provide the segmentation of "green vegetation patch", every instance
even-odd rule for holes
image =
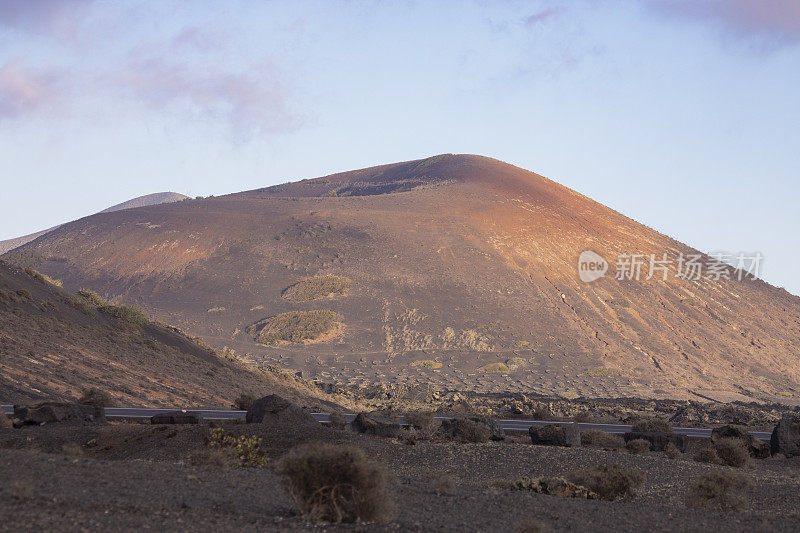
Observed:
[[[8,252],[1,257],[8,263],[19,268],[37,268],[43,263],[43,258],[37,250],[33,249],[17,249]]]
[[[430,369],[438,369],[442,368],[443,364],[439,362],[432,360],[418,360],[411,363],[411,367],[422,367]]]
[[[80,289],[77,294],[90,304],[98,308],[105,307],[107,303],[99,294],[94,291],[87,289]]]
[[[351,286],[351,281],[347,277],[332,275],[325,275],[306,279],[298,282],[284,290],[282,296],[286,299],[296,302],[307,302],[333,296],[344,294]]]
[[[135,325],[143,326],[149,324],[149,319],[137,308],[127,304],[117,306],[111,305],[106,305],[100,308],[100,310],[108,314]]]
[[[509,367],[504,363],[496,362],[498,363],[491,363],[478,368],[478,371],[486,373],[506,373],[510,372]]]
[[[61,280],[54,279],[45,274],[41,273],[29,267],[25,268],[25,272],[30,276],[40,283],[45,284],[49,284],[60,288],[64,286]]]
[[[605,300],[606,303],[613,306],[625,308],[630,308],[631,304],[629,300],[625,298],[614,298]]]
[[[254,337],[256,341],[270,346],[281,342],[298,343],[316,341],[340,327],[343,320],[342,316],[335,312],[328,310],[313,310],[311,311],[294,311],[267,318],[247,328],[247,332]]]

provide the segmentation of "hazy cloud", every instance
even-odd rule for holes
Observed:
[[[73,37],[77,31],[77,22],[86,15],[94,0],[0,0],[0,27],[12,28],[33,33],[47,34],[62,37]]]
[[[63,90],[64,80],[61,72],[51,68],[45,68],[39,69],[26,66],[17,60],[13,60],[0,67],[0,119],[16,118],[31,115],[45,108],[51,107],[59,101]]]
[[[534,26],[547,20],[558,14],[563,11],[563,7],[552,7],[538,12],[526,17],[523,21],[524,24],[529,27]]]
[[[800,1],[794,0],[644,0],[647,5],[662,14],[674,17],[684,18],[717,25],[727,33],[748,40],[759,48],[773,48],[793,44],[800,42]]]

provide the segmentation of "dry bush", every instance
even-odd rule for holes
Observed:
[[[279,472],[285,477],[287,490],[294,500],[301,514],[308,520],[339,523],[380,522],[388,520],[392,513],[394,506],[387,489],[388,474],[385,468],[367,460],[362,451],[358,448],[319,443],[310,443],[293,448],[281,461]]]
[[[734,438],[722,438],[715,443],[716,452],[723,464],[734,467],[742,467],[748,465],[750,461],[750,457],[748,449],[742,440]]]
[[[116,407],[116,402],[108,392],[97,388],[92,387],[83,391],[81,396],[78,401],[80,404],[89,404],[98,407]]]
[[[581,411],[573,416],[573,421],[579,423],[591,423],[593,419],[592,415],[587,411]]]
[[[481,443],[488,442],[491,437],[491,429],[485,424],[462,418],[455,418],[457,419],[448,420],[442,423],[441,427],[441,431],[448,440],[456,440],[466,443]]]
[[[542,421],[547,421],[552,419],[553,415],[549,408],[540,405],[535,408],[532,414],[532,419]]]
[[[307,302],[327,297],[344,294],[349,289],[351,282],[348,278],[340,276],[330,275],[324,275],[303,280],[285,289],[282,294],[283,298],[296,302]]]
[[[342,412],[335,411],[330,414],[330,427],[341,430],[345,429],[348,423],[346,416]]]
[[[620,435],[607,432],[600,430],[588,430],[581,433],[581,442],[583,446],[592,446],[617,449],[618,448],[624,448],[626,444],[623,437]]]
[[[641,454],[650,451],[651,444],[648,440],[644,439],[634,439],[627,442],[625,446],[629,453],[634,454]]]
[[[62,444],[61,453],[70,457],[80,457],[84,455],[84,451],[82,447],[78,444],[73,442]]]
[[[650,433],[672,433],[673,431],[672,425],[668,422],[658,417],[651,417],[649,418],[643,418],[634,422],[632,429],[633,432]]]
[[[433,486],[437,494],[448,494],[452,493],[455,487],[455,479],[449,474],[445,473],[441,473],[433,479]]]
[[[226,447],[209,447],[190,451],[187,458],[187,463],[192,466],[200,466],[220,468],[236,467],[239,463],[239,459],[234,449]]]
[[[328,310],[313,310],[311,311],[292,311],[267,318],[247,328],[248,334],[253,335],[256,341],[270,346],[282,342],[300,343],[306,341],[313,341],[339,327],[343,319],[338,313]]]
[[[667,444],[664,450],[666,456],[670,459],[676,459],[682,455],[682,453],[678,447],[673,443],[671,442]]]
[[[13,421],[5,414],[1,412],[0,413],[0,429],[12,429],[13,427]]]
[[[253,403],[257,398],[252,394],[246,393],[242,393],[233,401],[233,408],[238,410],[247,411]]]
[[[414,429],[415,433],[415,436],[421,439],[430,439],[434,437],[441,425],[441,421],[436,418],[434,412],[420,411],[407,413],[404,418],[409,427]]]
[[[710,445],[706,445],[697,452],[694,457],[695,461],[712,464],[722,464],[722,461],[717,452],[714,446]]]
[[[531,517],[523,517],[514,525],[513,530],[514,533],[543,533],[547,531],[547,529],[544,523]]]
[[[746,477],[735,472],[714,470],[706,473],[696,480],[686,495],[685,501],[687,507],[695,509],[713,509],[727,511],[740,511],[747,505],[747,493],[752,487],[752,482]]]
[[[575,484],[583,486],[596,493],[601,499],[611,501],[620,499],[628,495],[634,495],[636,490],[644,480],[644,476],[640,471],[626,468],[616,463],[596,465],[567,475],[567,479]]]

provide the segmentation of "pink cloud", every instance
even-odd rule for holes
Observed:
[[[0,67],[0,120],[7,118],[14,118],[31,115],[44,108],[51,107],[59,101],[64,79],[60,72],[51,68],[38,69],[22,65],[19,61],[11,61]]]
[[[800,2],[796,0],[693,0],[689,1],[675,0],[652,0],[646,4],[661,13],[671,16],[711,23],[740,38],[755,39],[756,43],[764,47],[772,47],[789,44],[800,41]]]
[[[563,7],[552,7],[533,14],[525,18],[523,21],[525,25],[530,27],[538,24],[544,22],[549,19],[563,11]]]

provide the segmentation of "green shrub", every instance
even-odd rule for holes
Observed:
[[[747,504],[747,493],[752,487],[752,482],[747,478],[737,473],[729,471],[718,471],[714,470],[706,473],[696,480],[686,495],[685,501],[687,508],[698,509],[713,509],[725,511],[741,511]]]
[[[301,514],[308,520],[339,523],[382,522],[390,518],[394,505],[387,491],[388,473],[384,468],[367,460],[361,449],[322,443],[311,443],[299,446],[290,451],[281,462],[279,473],[285,477],[287,490],[294,500]]]
[[[634,432],[651,433],[672,433],[673,429],[670,423],[658,417],[652,417],[640,419],[634,422],[632,429]]]
[[[567,479],[575,484],[583,486],[596,493],[601,499],[610,501],[617,500],[629,495],[634,495],[636,490],[644,480],[644,476],[640,471],[626,468],[616,463],[596,465],[567,475]]]
[[[233,450],[241,467],[258,468],[265,466],[267,463],[267,454],[261,447],[261,439],[254,436],[248,436],[242,435],[237,438],[226,433],[224,429],[220,428],[212,428],[210,432],[208,443],[211,448],[227,448]]]
[[[104,312],[132,324],[143,326],[149,324],[149,319],[137,308],[127,304],[117,306],[111,305],[106,305],[100,308]]]
[[[260,321],[247,329],[248,333],[254,336],[257,341],[268,345],[272,345],[282,342],[299,343],[305,341],[314,341],[338,328],[343,320],[340,314],[327,310],[314,310],[312,311],[294,311],[277,315]]]
[[[324,275],[302,280],[284,290],[282,296],[286,299],[296,302],[307,302],[327,297],[344,294],[351,287],[351,281],[345,277],[333,275]]]
[[[78,291],[78,295],[80,296],[90,304],[98,308],[101,308],[107,305],[107,302],[97,293],[91,290],[82,288]]]
[[[84,314],[89,316],[96,317],[96,312],[95,308],[88,304],[85,300],[72,297],[70,297],[63,300],[66,304],[78,310]]]
[[[54,279],[47,275],[37,271],[32,268],[25,268],[25,272],[30,276],[40,283],[45,284],[49,284],[60,288],[64,286],[61,280]]]

